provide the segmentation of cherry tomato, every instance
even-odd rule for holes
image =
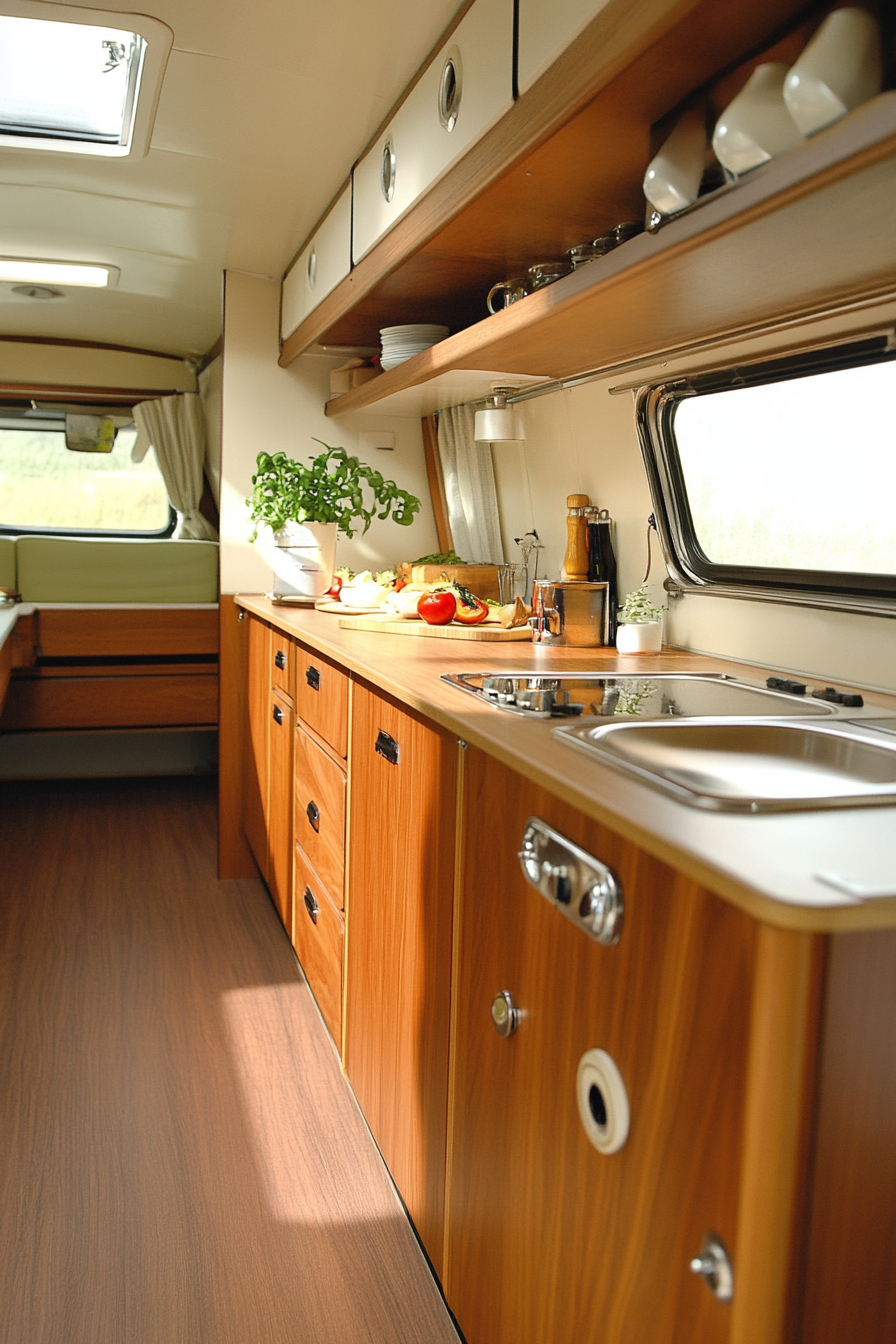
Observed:
[[[448,625],[454,617],[457,609],[457,601],[453,592],[447,591],[425,593],[420,599],[417,605],[417,610],[420,617],[430,625]]]

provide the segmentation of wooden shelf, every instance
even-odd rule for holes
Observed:
[[[743,332],[770,322],[796,318],[896,291],[896,258],[892,222],[896,215],[896,91],[881,95],[833,126],[664,226],[657,234],[645,234],[496,315],[474,325],[355,390],[327,403],[326,414],[334,417],[382,403],[383,411],[410,413],[408,407],[438,409],[460,371],[481,371],[472,396],[484,395],[496,371],[515,379],[565,379]]]
[[[757,61],[760,51],[770,59],[793,60],[812,27],[793,28],[806,17],[806,0],[610,0],[585,31],[461,160],[445,173],[283,343],[280,362],[284,367],[311,346],[377,346],[381,325],[438,320],[457,332],[478,321],[485,311],[485,296],[494,281],[561,254],[572,246],[644,213],[641,178],[664,130],[663,119],[713,79]]]

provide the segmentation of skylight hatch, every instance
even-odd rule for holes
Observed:
[[[127,143],[145,42],[135,33],[107,27],[70,24],[0,15],[0,131],[23,136],[53,136],[115,144]]]
[[[39,0],[0,0],[0,140],[0,144],[32,150],[45,149],[91,154],[122,156],[147,150],[162,75],[173,35],[166,25],[145,16],[107,13],[103,17],[121,22],[115,26],[95,24],[96,12]]]

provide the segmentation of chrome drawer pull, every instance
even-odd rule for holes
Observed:
[[[307,805],[305,810],[308,821],[315,833],[319,833],[320,827],[320,812],[318,807],[312,799]]]
[[[279,706],[275,705],[272,711],[272,716],[275,722],[279,725],[281,725],[283,721],[283,711]]]
[[[317,915],[319,911],[319,906],[310,888],[306,886],[303,896],[304,905],[309,916],[315,925],[317,922]]]
[[[622,888],[617,877],[609,867],[561,835],[538,818],[532,817],[525,825],[519,857],[525,879],[569,919],[603,946],[613,946],[621,936],[624,911]]]
[[[399,744],[389,734],[382,730],[379,730],[375,744],[375,752],[380,755],[390,764],[397,765],[399,760]]]
[[[275,666],[281,670],[285,670],[287,666],[287,656],[286,652],[282,650],[278,650],[275,655],[274,660]]]
[[[312,689],[316,691],[320,691],[321,675],[319,669],[313,666],[309,666],[305,672],[305,677],[307,685]]]

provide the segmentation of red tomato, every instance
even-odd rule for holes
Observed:
[[[417,610],[422,619],[431,625],[448,625],[454,617],[457,609],[457,602],[453,592],[444,591],[423,594],[417,605]]]
[[[454,619],[458,622],[465,625],[477,625],[486,619],[489,610],[487,604],[474,596],[471,605],[462,600],[458,603]]]
[[[325,596],[337,599],[343,586],[343,580],[340,576],[335,575],[329,588]]]

